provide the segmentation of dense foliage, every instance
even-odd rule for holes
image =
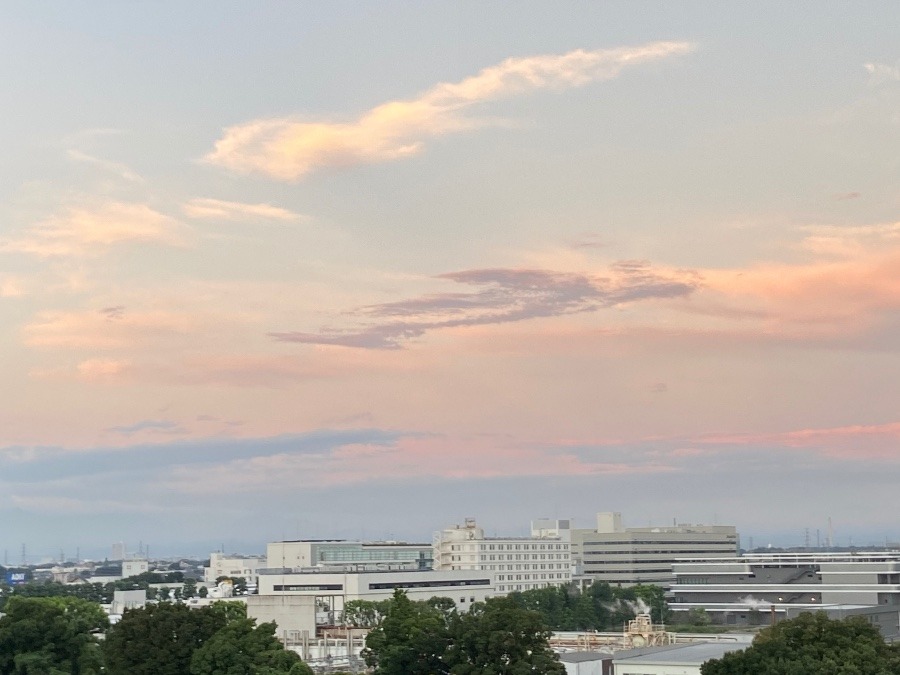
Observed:
[[[100,650],[94,634],[108,627],[107,616],[97,604],[77,598],[36,598],[12,597],[6,605],[5,614],[0,620],[0,675],[92,675],[103,672]]]
[[[640,585],[627,588],[613,587],[608,584],[598,582],[591,585],[583,592],[575,586],[555,586],[512,593],[508,596],[516,605],[539,613],[546,625],[557,631],[582,630],[596,630],[600,631],[621,630],[624,623],[633,618],[639,611],[648,610],[654,620],[666,622],[669,613],[661,586]]]
[[[274,636],[275,624],[255,625],[255,620],[247,619],[245,606],[238,603],[215,603],[205,608],[191,609],[184,605],[164,602],[125,612],[121,620],[108,631],[103,647],[107,674],[117,675],[312,675],[309,669],[294,652],[288,652]]]
[[[798,618],[778,623],[761,631],[750,647],[743,651],[726,654],[723,658],[707,662],[700,668],[703,675],[808,675],[812,673],[825,673],[837,675],[886,675],[900,673],[900,648],[887,645],[876,628],[860,616],[844,620],[830,620],[824,612],[802,614]]]
[[[654,621],[666,622],[670,615],[661,586],[639,585],[627,588],[612,587],[605,583],[595,583],[582,592],[577,586],[556,586],[511,593],[507,596],[515,606],[536,612],[551,630],[559,631],[580,630],[617,631],[622,629],[623,624],[640,612],[649,611]],[[346,603],[343,616],[344,625],[368,628],[381,624],[392,601],[376,602],[357,600]]]
[[[396,591],[393,598],[382,606],[384,612],[380,624],[368,634],[364,656],[367,664],[375,669],[376,675],[523,675],[528,674],[563,675],[566,671],[548,645],[550,631],[537,612],[523,608],[508,597],[490,599],[483,603],[474,603],[467,613],[459,613],[451,600],[438,598],[428,602],[412,602],[402,591]]]

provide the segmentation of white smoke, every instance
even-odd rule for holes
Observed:
[[[745,605],[752,609],[768,609],[772,606],[771,602],[754,598],[752,595],[748,595],[739,599],[737,603]]]

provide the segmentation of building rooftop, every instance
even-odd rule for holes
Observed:
[[[677,645],[671,645],[659,647],[649,647],[619,652],[615,655],[614,662],[627,661],[631,663],[666,665],[677,665],[700,664],[712,659],[721,659],[726,653],[745,649],[748,645],[736,642],[699,642]]]
[[[560,661],[564,663],[580,663],[607,660],[613,658],[612,654],[593,651],[586,652],[564,652],[558,654]]]

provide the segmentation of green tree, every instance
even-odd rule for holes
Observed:
[[[550,631],[538,612],[521,608],[513,599],[501,597],[488,599],[485,603],[475,603],[466,614],[453,615],[451,623],[451,644],[444,659],[451,675],[523,675],[539,673],[543,675],[565,675],[565,669],[549,646]]]
[[[109,626],[106,616],[97,603],[72,597],[30,598],[12,596],[4,608],[5,614],[0,620],[0,675],[91,675],[101,672],[102,661],[99,647],[94,634]]]
[[[450,643],[447,618],[441,610],[423,603],[411,601],[403,591],[396,590],[392,598],[386,606],[384,616],[379,625],[367,634],[364,656],[366,664],[374,668],[377,675],[431,675],[448,672],[442,658]]]
[[[276,627],[274,623],[266,623],[256,626],[254,619],[240,619],[227,624],[195,651],[191,660],[190,671],[191,675],[312,675],[312,670],[293,652],[284,649],[283,645],[274,635]]]
[[[103,650],[109,675],[184,675],[188,673],[194,652],[228,623],[227,614],[210,607],[191,609],[184,605],[164,602],[149,605],[139,609],[126,609],[120,621],[110,628],[103,643]]]
[[[466,614],[458,612],[450,599],[434,598],[427,602],[413,602],[399,589],[386,605],[383,620],[368,634],[364,655],[367,665],[374,666],[376,675],[563,675],[566,671],[548,645],[550,632],[540,613],[520,606],[522,599],[509,597],[490,599],[485,603],[473,603]]]
[[[900,649],[887,645],[876,628],[860,616],[842,620],[830,620],[824,612],[802,614],[795,619],[780,622],[760,632],[751,646],[742,651],[727,654],[721,659],[708,661],[700,668],[703,675],[804,675],[823,673],[838,675],[886,675],[900,672]]]

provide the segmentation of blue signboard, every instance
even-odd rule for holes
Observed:
[[[6,583],[9,585],[15,585],[24,584],[26,581],[26,576],[25,572],[18,572],[8,571],[6,575]]]

